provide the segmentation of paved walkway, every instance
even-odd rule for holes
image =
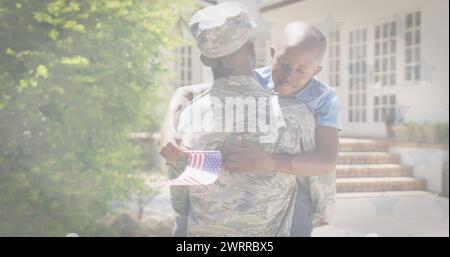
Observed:
[[[333,221],[331,225],[318,228],[313,231],[313,236],[319,237],[324,236],[332,237],[375,236],[449,236],[449,199],[437,196],[428,192],[418,191],[410,191],[406,192],[368,193],[353,193],[339,194],[337,200],[336,212]],[[169,191],[167,186],[162,186],[161,194],[155,197],[150,203],[146,209],[146,214],[161,217],[174,215],[170,203]]]
[[[419,236],[449,236],[449,199],[441,197],[425,192],[414,192],[400,193],[385,193],[381,195],[371,194],[350,194],[344,197],[339,197],[337,200],[336,212],[333,221],[331,225],[315,229],[312,236],[318,237],[322,236],[337,237],[345,236],[350,237],[355,236],[359,237],[364,236],[387,236],[392,237],[401,236],[403,237],[410,236],[414,237]]]

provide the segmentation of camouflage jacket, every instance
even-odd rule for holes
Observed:
[[[238,133],[242,137],[247,140],[262,143],[265,150],[269,152],[286,153],[294,154],[313,151],[315,147],[315,123],[314,116],[305,105],[290,97],[282,98],[263,90],[253,78],[244,76],[216,79],[210,91],[194,100],[180,115],[179,130],[184,144],[188,149],[197,150],[220,150],[227,138]],[[334,200],[333,184],[334,178],[326,180],[322,177],[300,177],[273,171],[265,171],[242,173],[233,173],[223,169],[220,174],[219,179],[212,185],[200,187],[196,186],[190,187],[184,193],[189,193],[189,213],[188,236],[289,236],[296,190],[297,190],[297,181],[310,190],[315,212],[315,221],[321,223],[326,222],[327,217],[326,213]],[[238,117],[242,110],[236,110],[233,119],[229,120],[230,111],[225,108],[223,104],[216,108],[215,104],[218,100],[224,103],[229,99],[239,99],[253,99],[257,102],[262,99],[268,103],[272,104],[273,110],[267,112],[267,106],[258,103],[255,111],[258,115],[245,115]],[[264,111],[269,114],[267,119],[274,125],[269,132],[265,131],[258,127],[256,131],[251,129],[253,123],[258,123],[255,118]],[[243,124],[244,131],[239,130],[238,126]]]

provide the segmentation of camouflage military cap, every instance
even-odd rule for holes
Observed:
[[[241,48],[246,43],[252,39],[256,24],[250,20],[248,13],[241,4],[233,2],[226,2],[216,5],[207,7],[196,12],[190,22],[190,31],[195,40],[200,51],[205,57],[212,58],[217,58],[229,55]]]

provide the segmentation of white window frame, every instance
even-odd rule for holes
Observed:
[[[397,96],[394,94],[384,94],[380,95],[374,96],[373,119],[374,122],[385,122],[386,119],[388,114],[393,115],[394,115],[394,118],[396,114],[397,100]]]
[[[421,33],[422,17],[422,12],[419,10],[415,11],[406,13],[404,17],[404,34],[405,38],[404,47],[404,81],[407,83],[418,84],[421,79],[421,47],[422,37]]]
[[[398,29],[396,21],[389,21],[379,24],[375,25],[374,30],[374,69],[373,80],[376,85],[387,86],[395,86],[398,80],[397,75],[397,55],[398,51],[397,38]]]
[[[328,46],[328,69],[329,85],[333,87],[339,87],[341,83],[340,82],[341,59],[340,56],[341,51],[340,44],[340,39],[341,35],[340,30],[334,30],[336,31],[332,31],[329,33]]]
[[[192,56],[192,54],[193,49],[191,45],[182,45],[184,46],[180,46],[175,49],[175,67],[176,87],[191,85],[193,80]]]
[[[353,123],[364,123],[368,121],[367,109],[368,105],[367,96],[368,72],[367,70],[368,46],[368,36],[369,28],[362,28],[349,30],[348,36],[349,34],[348,57],[349,73],[348,77],[349,81],[348,96],[348,122]]]

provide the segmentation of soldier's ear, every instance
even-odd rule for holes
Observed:
[[[271,57],[273,58],[275,54],[276,50],[275,51],[275,46],[272,45],[270,49],[271,51]]]

